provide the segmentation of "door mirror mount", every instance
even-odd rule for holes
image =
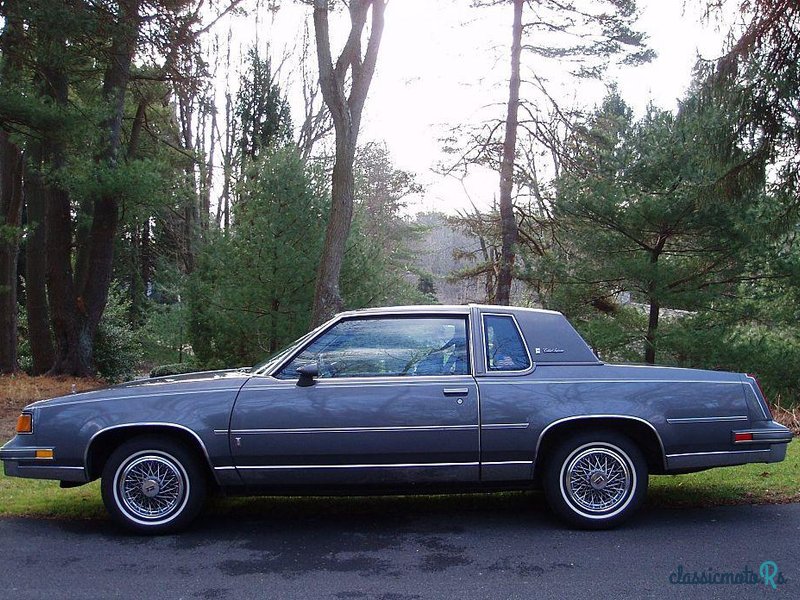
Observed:
[[[315,385],[315,380],[319,375],[319,369],[317,365],[312,363],[297,368],[297,371],[299,378],[297,382],[297,386],[302,387],[307,387]]]

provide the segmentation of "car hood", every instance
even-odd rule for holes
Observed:
[[[141,397],[149,397],[162,395],[169,396],[209,391],[230,392],[236,393],[250,376],[249,370],[241,369],[201,372],[137,380],[92,391],[71,394],[32,403],[27,408],[39,408],[108,400],[134,400]]]

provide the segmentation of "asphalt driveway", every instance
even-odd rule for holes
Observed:
[[[224,517],[205,516],[185,534],[158,538],[128,536],[106,521],[0,520],[0,598],[330,598],[342,600],[436,598],[637,598],[692,597],[715,598],[800,598],[800,504],[752,507],[746,506],[699,509],[647,509],[628,527],[610,532],[566,531],[546,511],[539,496],[520,495],[510,497],[452,497],[427,500],[400,498],[341,500],[263,501],[241,510],[234,508]],[[699,574],[757,572],[765,561],[773,561],[781,572],[772,579],[777,583],[698,585],[669,582],[696,570]]]

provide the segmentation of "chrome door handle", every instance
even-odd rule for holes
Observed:
[[[442,393],[446,396],[466,396],[469,392],[469,388],[445,388]]]

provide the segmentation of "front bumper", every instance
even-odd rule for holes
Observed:
[[[54,464],[52,459],[36,459],[36,451],[45,448],[31,447],[22,447],[8,448],[8,444],[0,449],[0,458],[3,462],[5,475],[11,477],[58,480],[62,481],[83,483],[88,481],[84,467],[74,466],[65,466]]]

